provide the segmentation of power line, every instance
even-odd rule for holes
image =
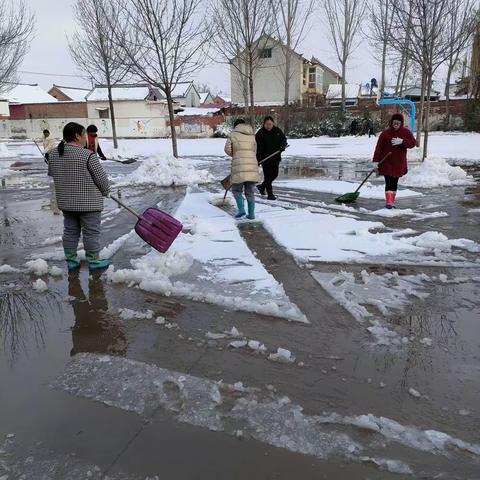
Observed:
[[[45,76],[66,77],[79,78],[79,75],[67,74],[48,73],[44,72],[21,71],[20,71],[18,72],[24,74],[41,75]]]

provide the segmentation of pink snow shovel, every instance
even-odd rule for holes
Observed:
[[[183,226],[178,220],[166,213],[156,208],[148,208],[143,214],[139,214],[131,208],[127,206],[114,196],[110,196],[116,203],[127,210],[138,218],[138,220],[135,226],[135,230],[138,236],[155,249],[164,254],[169,248],[182,230]]]

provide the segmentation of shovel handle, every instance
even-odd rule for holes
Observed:
[[[392,153],[393,152],[388,152],[384,157],[378,164],[377,166],[373,168],[359,186],[356,190],[355,193],[357,193],[370,177],[377,169],[381,164],[383,164]]]
[[[110,198],[116,202],[119,205],[131,213],[139,219],[141,219],[140,215],[134,210],[126,205],[113,195],[110,195]]]

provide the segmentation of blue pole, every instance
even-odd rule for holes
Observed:
[[[410,115],[411,119],[411,132],[415,135],[415,127],[416,107],[413,101],[407,99],[393,98],[392,99],[388,98],[383,98],[378,101],[378,105],[400,105],[404,111],[405,111]],[[411,109],[409,113],[406,109],[404,105],[408,105]]]

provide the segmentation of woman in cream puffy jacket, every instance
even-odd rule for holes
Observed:
[[[234,129],[231,133],[225,145],[225,153],[232,157],[231,175],[232,191],[238,207],[238,211],[235,217],[240,218],[246,215],[244,203],[243,191],[245,191],[248,207],[247,219],[255,219],[255,202],[254,187],[259,180],[258,167],[256,156],[256,143],[254,131],[250,125],[246,124],[244,120],[239,119],[234,122]]]

